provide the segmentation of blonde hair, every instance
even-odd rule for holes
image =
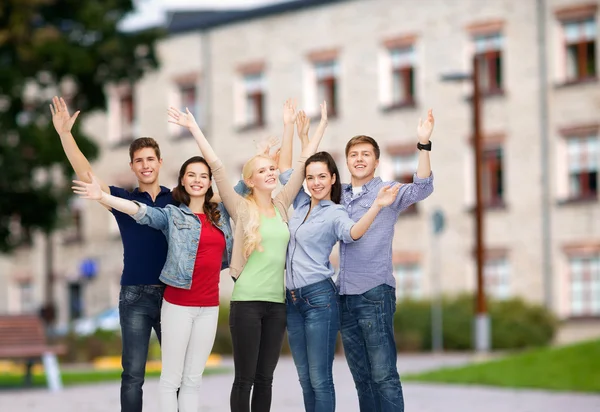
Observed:
[[[251,187],[249,193],[245,198],[248,207],[241,217],[241,222],[243,229],[244,237],[243,248],[243,252],[246,259],[251,255],[254,250],[263,251],[261,244],[262,238],[259,231],[261,222],[259,209],[254,196],[253,190]],[[246,181],[251,178],[256,168],[255,165],[256,161],[261,158],[267,159],[273,161],[268,155],[259,154],[248,160],[244,165],[242,171],[242,177],[244,181]]]

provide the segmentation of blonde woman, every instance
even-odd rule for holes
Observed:
[[[270,412],[273,374],[278,361],[286,325],[284,274],[287,247],[290,235],[287,224],[289,219],[288,210],[302,185],[306,159],[316,152],[327,125],[327,111],[325,101],[321,106],[321,120],[315,133],[304,149],[289,181],[274,198],[273,192],[277,185],[278,166],[272,158],[262,155],[253,156],[243,167],[243,180],[251,192],[244,198],[234,191],[221,161],[216,155],[188,109],[185,114],[174,108],[169,109],[170,122],[188,128],[195,138],[213,173],[222,201],[236,224],[230,272],[235,282],[231,303],[230,324],[233,346],[235,377],[231,393],[230,404],[232,412]],[[284,105],[283,115],[284,129],[284,140],[293,138],[296,115],[295,104],[288,100]]]

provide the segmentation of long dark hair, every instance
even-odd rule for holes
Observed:
[[[318,152],[308,158],[305,163],[305,167],[312,163],[320,162],[326,164],[329,172],[332,177],[335,176],[335,181],[332,185],[331,192],[331,199],[335,204],[340,204],[341,200],[341,185],[340,178],[337,166],[332,156],[327,152],[321,151],[323,152]],[[306,176],[306,168],[305,169],[305,178]]]
[[[200,156],[194,156],[182,164],[179,173],[177,186],[172,191],[173,198],[176,202],[186,204],[188,207],[190,203],[190,197],[181,182],[186,172],[188,165],[195,163],[201,163],[207,166],[210,181],[212,182],[212,171],[206,160]],[[204,204],[203,208],[204,212],[214,226],[217,226],[220,218],[220,212],[216,203],[210,202],[214,194],[212,186],[210,186],[206,192]]]

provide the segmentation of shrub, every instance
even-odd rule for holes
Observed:
[[[489,301],[488,308],[491,325],[491,347],[496,350],[517,349],[547,345],[552,341],[557,325],[557,321],[551,313],[541,306],[525,302],[521,299],[516,298],[503,301]],[[420,301],[402,301],[398,304],[394,323],[398,351],[430,350],[432,344],[431,327],[431,303],[428,299]],[[472,345],[474,310],[474,301],[471,295],[461,295],[453,298],[446,297],[442,301],[444,350],[472,350]]]

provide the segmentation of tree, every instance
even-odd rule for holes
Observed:
[[[119,23],[134,9],[132,0],[111,0],[96,2],[73,0],[3,0],[0,10],[0,251],[9,251],[20,244],[33,230],[40,230],[47,234],[56,229],[60,212],[66,204],[69,182],[73,172],[64,155],[58,138],[52,126],[48,105],[52,96],[61,94],[66,97],[71,107],[82,111],[79,121],[89,112],[105,108],[105,86],[125,82],[134,83],[146,71],[157,67],[154,44],[161,34],[160,30],[153,29],[132,33],[125,33],[119,30]],[[91,140],[75,128],[74,133],[83,152],[91,159],[97,156],[99,150]]]

